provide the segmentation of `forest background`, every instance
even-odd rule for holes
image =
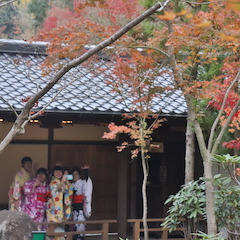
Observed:
[[[0,38],[5,39],[29,39],[37,34],[38,30],[41,29],[43,24],[49,13],[54,12],[67,17],[72,14],[74,0],[58,0],[54,1],[44,0],[39,1],[37,0],[19,0],[17,1],[0,1]],[[46,23],[47,29],[49,24],[53,27],[52,23],[53,19],[51,17],[50,22]]]

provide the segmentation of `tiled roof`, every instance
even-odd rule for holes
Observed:
[[[129,111],[122,102],[116,101],[118,95],[112,91],[110,86],[105,83],[103,76],[94,74],[87,69],[80,66],[73,69],[62,78],[59,83],[54,86],[53,89],[40,99],[36,108],[39,109],[48,104],[45,112],[92,113],[107,113],[118,114],[124,112]],[[29,44],[21,41],[14,41],[0,40],[0,111],[12,111],[7,102],[11,104],[16,110],[21,110],[24,104],[22,100],[34,94],[37,90],[42,88],[50,78],[48,75],[43,77],[40,65],[45,57],[44,53],[46,44],[44,43]],[[156,98],[152,107],[153,111],[168,115],[181,115],[186,114],[187,108],[183,97],[179,89],[174,91],[169,91],[160,98]],[[171,85],[171,79],[167,76],[157,78],[160,85]],[[62,91],[58,93],[61,88],[71,81],[75,81]],[[54,95],[56,96],[55,100],[49,104],[49,103]],[[104,63],[104,60],[99,60],[99,63]]]

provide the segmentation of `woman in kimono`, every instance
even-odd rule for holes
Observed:
[[[86,166],[82,167],[82,171],[78,168],[77,167],[73,169],[72,174],[73,172],[73,181],[74,191],[72,207],[73,211],[73,221],[86,221],[91,215],[91,209],[92,191],[93,187],[91,178],[90,178],[88,173],[89,165],[84,165]],[[75,224],[75,231],[85,231],[86,227],[86,224],[82,223],[78,224]],[[84,234],[82,234],[74,236],[74,240],[83,240],[84,238]]]
[[[46,213],[47,211],[47,221],[59,223],[57,228],[52,229],[53,231],[58,232],[64,232],[64,226],[60,223],[69,219],[71,215],[71,200],[73,192],[73,187],[72,185],[63,174],[64,173],[64,169],[60,166],[55,166],[52,171],[52,177],[51,181],[49,185],[50,189],[50,193],[51,197],[48,200]],[[58,240],[65,239],[64,237],[55,237],[54,239]]]
[[[24,157],[21,161],[21,166],[22,164],[21,170],[15,175],[14,180],[11,185],[8,193],[9,199],[9,210],[16,210],[21,211],[22,209],[22,201],[23,197],[22,192],[22,187],[24,186],[25,182],[31,180],[32,178],[32,159],[29,157]]]
[[[36,175],[36,178],[30,181],[28,181],[24,184],[23,189],[23,194],[24,198],[23,199],[22,210],[36,222],[41,223],[39,222],[44,222],[46,218],[46,209],[47,199],[49,192],[49,188],[47,182],[48,173],[47,169],[43,168],[39,168]],[[44,227],[40,228],[44,230]]]

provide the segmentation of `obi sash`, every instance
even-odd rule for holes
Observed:
[[[75,203],[83,203],[83,195],[73,195],[73,197],[72,202]]]
[[[37,193],[37,200],[43,202],[47,202],[49,196],[49,192],[44,194],[42,193]]]

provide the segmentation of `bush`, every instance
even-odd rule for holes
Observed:
[[[205,218],[206,214],[205,184],[200,180],[192,181],[182,186],[180,191],[176,195],[172,195],[166,200],[165,204],[172,203],[167,213],[166,221],[161,226],[168,228],[170,232],[175,230],[179,226],[184,227],[184,237],[189,240],[196,239],[196,236],[192,235],[192,233],[197,233],[199,226],[199,219]]]

